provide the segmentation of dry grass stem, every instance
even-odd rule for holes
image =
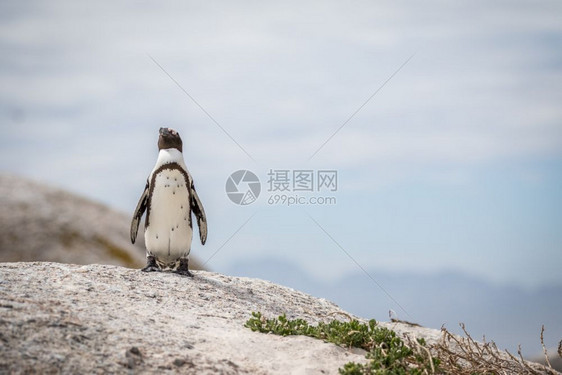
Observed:
[[[428,348],[434,352],[434,356],[440,359],[441,363],[439,367],[443,373],[452,373],[462,375],[468,375],[476,373],[481,374],[492,374],[555,375],[560,373],[554,370],[548,361],[546,366],[534,363],[524,360],[521,352],[521,348],[518,349],[518,358],[507,351],[500,351],[494,342],[486,342],[485,338],[481,343],[475,341],[467,331],[464,324],[459,324],[464,333],[465,337],[456,336],[443,327],[442,330],[443,335],[441,340]],[[541,342],[546,357],[547,353],[544,343],[544,326],[541,332]]]
[[[549,359],[548,355],[547,350],[544,343],[544,325],[542,325],[541,330],[540,338],[543,351],[545,358],[546,364],[547,362],[548,367],[552,369],[552,366]]]

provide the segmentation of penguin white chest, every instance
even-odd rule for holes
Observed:
[[[182,172],[177,169],[165,169],[155,176],[152,192],[150,200],[148,225],[145,232],[145,241],[147,249],[159,262],[166,266],[172,266],[179,258],[187,255],[190,250],[192,239],[192,234],[190,203],[190,193],[188,183]]]

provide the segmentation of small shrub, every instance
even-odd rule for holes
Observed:
[[[366,324],[353,319],[348,322],[333,321],[312,326],[302,319],[288,320],[285,314],[274,319],[266,319],[260,312],[253,312],[252,317],[244,325],[254,331],[285,336],[292,335],[303,335],[319,339],[342,346],[362,348],[368,352],[366,357],[369,361],[365,364],[350,362],[338,370],[341,375],[413,375],[432,374],[477,375],[516,374],[529,375],[560,374],[550,365],[543,339],[544,326],[540,336],[548,367],[524,361],[520,349],[518,359],[507,351],[501,352],[493,342],[475,342],[462,325],[466,337],[459,337],[442,328],[443,335],[440,341],[432,345],[427,345],[423,339],[414,340],[407,338],[407,344],[391,330],[377,325],[375,320],[371,320]],[[559,346],[559,353],[562,358],[562,341]]]
[[[434,371],[440,361],[429,356],[424,356],[422,351],[415,351],[409,347],[392,331],[386,328],[377,326],[375,320],[371,320],[366,324],[353,319],[347,323],[336,320],[327,323],[320,323],[316,326],[312,326],[302,319],[288,320],[285,314],[273,319],[266,319],[260,312],[253,312],[252,317],[244,325],[251,330],[266,333],[271,333],[284,336],[293,335],[303,335],[319,339],[345,347],[352,347],[361,348],[368,351],[367,357],[370,361],[366,364],[348,363],[343,367],[339,369],[340,374],[350,375],[361,374],[411,374],[415,375]],[[419,340],[417,345],[424,346],[423,340]]]

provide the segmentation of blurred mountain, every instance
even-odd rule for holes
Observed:
[[[129,237],[130,216],[111,209],[106,206],[68,192],[20,177],[0,175],[0,262],[33,261],[48,261],[79,264],[104,264],[119,265],[132,268],[139,268],[145,265],[145,255],[144,238],[140,234],[135,245],[131,244]],[[190,267],[194,269],[201,269],[199,262],[191,258]],[[144,224],[138,230],[143,231]]]
[[[540,340],[541,325],[545,325],[545,342],[548,347],[555,347],[562,338],[562,286],[545,286],[532,290],[525,290],[512,286],[502,286],[462,274],[453,272],[432,274],[399,273],[377,270],[369,270],[370,275],[398,302],[400,307],[360,270],[340,279],[323,282],[312,277],[296,264],[276,259],[262,259],[238,263],[222,271],[228,274],[259,278],[291,287],[334,302],[352,314],[383,321],[389,319],[389,310],[393,310],[398,319],[415,322],[427,327],[440,327],[444,325],[452,332],[463,334],[459,324],[463,322],[473,338],[491,340],[501,349],[507,349],[516,355],[518,343],[522,345],[523,354],[534,358],[542,352]]]

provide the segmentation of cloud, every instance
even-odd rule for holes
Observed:
[[[226,238],[233,223],[223,210],[245,221],[244,212],[225,209],[224,180],[234,170],[246,168],[264,172],[269,168],[338,168],[351,191],[369,195],[374,186],[400,186],[428,180],[438,184],[467,184],[489,166],[512,162],[528,176],[531,163],[518,162],[562,159],[562,63],[560,5],[557,1],[496,3],[482,2],[458,4],[436,1],[421,4],[356,2],[213,3],[203,4],[179,2],[166,6],[101,2],[77,5],[64,1],[2,4],[0,34],[0,168],[58,184],[130,212],[154,161],[156,130],[163,125],[178,128],[185,141],[187,163],[200,185],[209,187],[200,193],[218,218],[219,238]],[[146,56],[153,56],[176,81],[256,160],[256,164]],[[381,86],[412,53],[416,56],[335,135],[309,163],[308,158]],[[249,236],[248,242],[266,244],[265,235]],[[337,206],[335,215],[348,214],[346,207]],[[352,214],[367,220],[358,205]]]

